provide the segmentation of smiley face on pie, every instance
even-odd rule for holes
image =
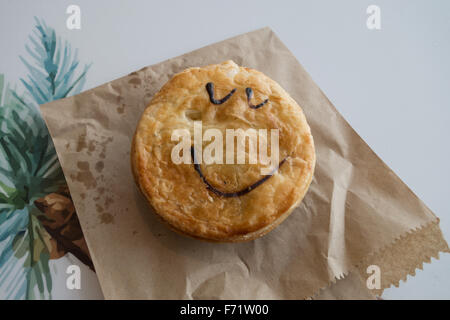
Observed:
[[[197,68],[189,68],[170,79],[154,97],[142,115],[137,127],[132,144],[131,161],[133,174],[137,185],[158,216],[174,230],[182,234],[209,241],[232,242],[253,240],[265,234],[281,223],[302,200],[312,180],[315,163],[314,143],[308,124],[300,107],[277,83],[258,71],[238,66],[233,61],[226,61],[220,64]],[[258,140],[265,139],[266,155],[277,153],[277,161],[267,173],[261,174],[268,163],[251,161],[251,151],[263,151],[261,143],[252,149],[250,143],[234,143],[227,150],[228,134],[234,130],[248,132],[248,130],[277,132],[277,151],[271,141],[273,136],[258,135]],[[207,137],[206,130],[214,130],[224,141],[214,146],[223,148],[224,161],[202,161],[200,150],[211,150],[211,145],[219,136]],[[186,132],[191,138],[181,155],[186,162],[173,161],[173,153],[178,143],[173,137],[175,132]],[[246,161],[229,161],[229,153],[240,148]],[[200,123],[205,134],[201,141],[194,140],[196,127]],[[217,155],[217,147],[212,154]]]

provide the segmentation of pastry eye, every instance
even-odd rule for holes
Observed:
[[[222,104],[225,102],[235,93],[236,89],[237,88],[232,89],[226,96],[218,100],[214,98],[214,84],[211,82],[210,82],[206,84],[206,89],[209,95],[210,100],[212,104],[218,105]]]
[[[253,90],[249,87],[247,87],[245,91],[246,92],[248,104],[250,108],[257,109],[265,105],[265,104],[270,100],[266,99],[262,102],[260,104],[254,105],[251,102],[251,100],[253,96]]]
[[[214,83],[210,82],[206,84],[206,89],[208,93],[211,104],[212,103],[216,105],[219,105],[224,103],[236,92],[236,88],[232,89],[227,95],[220,99],[216,99],[214,96]],[[269,100],[270,99],[266,99],[262,102],[256,105],[252,104],[251,100],[253,96],[253,92],[252,88],[248,87],[245,90],[247,98],[248,106],[253,109],[257,109],[265,105]]]

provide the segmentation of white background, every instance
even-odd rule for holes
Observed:
[[[86,89],[102,84],[140,68],[230,37],[266,26],[271,27],[294,54],[336,107],[367,143],[441,219],[441,227],[447,240],[450,240],[450,90],[450,1],[383,1],[379,0],[325,1],[159,1],[16,1],[0,0],[0,72],[5,74],[8,81],[18,83],[18,79],[26,74],[26,70],[18,58],[19,54],[26,55],[24,45],[34,25],[33,16],[42,18],[78,50],[81,62],[93,63],[87,77]],[[424,266],[424,270],[398,287],[386,290],[383,297],[387,299],[428,298],[450,299],[450,254],[444,254],[440,260]],[[81,30],[67,30],[65,9],[71,4],[78,4],[81,9]],[[381,31],[368,30],[366,26],[366,9],[371,3],[381,7]],[[84,290],[90,290],[89,297],[101,296],[94,279]]]

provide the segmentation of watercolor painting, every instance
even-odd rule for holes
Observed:
[[[39,112],[38,105],[79,93],[83,88],[90,65],[79,63],[76,50],[72,49],[69,43],[58,37],[54,29],[50,27],[42,20],[35,18],[35,26],[25,45],[26,55],[19,57],[26,67],[28,74],[23,77],[19,85],[8,84],[7,79],[0,71],[0,299],[52,299],[52,279],[49,267],[49,260],[59,258],[70,252],[93,270],[92,263],[70,195],[51,139],[46,126]]]

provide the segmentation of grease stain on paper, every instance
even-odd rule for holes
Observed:
[[[100,219],[101,223],[106,224],[114,223],[114,219],[113,215],[112,215],[109,213],[103,213],[100,215]]]
[[[122,114],[124,113],[125,109],[125,104],[121,104],[121,105],[117,107],[117,110],[116,108],[117,113]]]
[[[95,166],[96,171],[100,173],[103,170],[104,166],[104,162],[102,161],[98,161]]]
[[[107,208],[111,207],[109,206],[114,203],[114,200],[110,197],[106,196],[108,197],[105,197],[105,207]]]
[[[128,83],[133,84],[135,87],[136,89],[136,87],[141,85],[141,79],[139,78],[133,78],[129,80]]]
[[[76,150],[78,152],[80,152],[86,149],[88,150],[88,154],[91,155],[94,150],[95,152],[95,146],[94,141],[87,141],[85,132],[78,137],[78,138]]]
[[[91,189],[96,187],[97,183],[95,179],[90,170],[89,163],[85,161],[77,161],[77,166],[80,171],[77,172],[77,174],[71,174],[70,177],[72,180],[80,182],[87,188],[85,189]]]
[[[101,157],[99,158],[105,159],[106,157],[106,148],[107,144],[108,144],[113,141],[113,137],[108,137],[106,140],[100,143],[98,143],[101,147],[102,149],[99,155]]]
[[[79,152],[86,150],[87,150],[87,154],[90,155],[95,151],[96,151],[96,146],[100,146],[101,147],[100,154],[99,154],[101,158],[105,158],[106,147],[108,143],[112,142],[113,141],[113,137],[109,137],[104,140],[103,142],[99,142],[94,140],[88,140],[87,137],[86,133],[84,133],[79,135],[77,143],[76,151]]]

